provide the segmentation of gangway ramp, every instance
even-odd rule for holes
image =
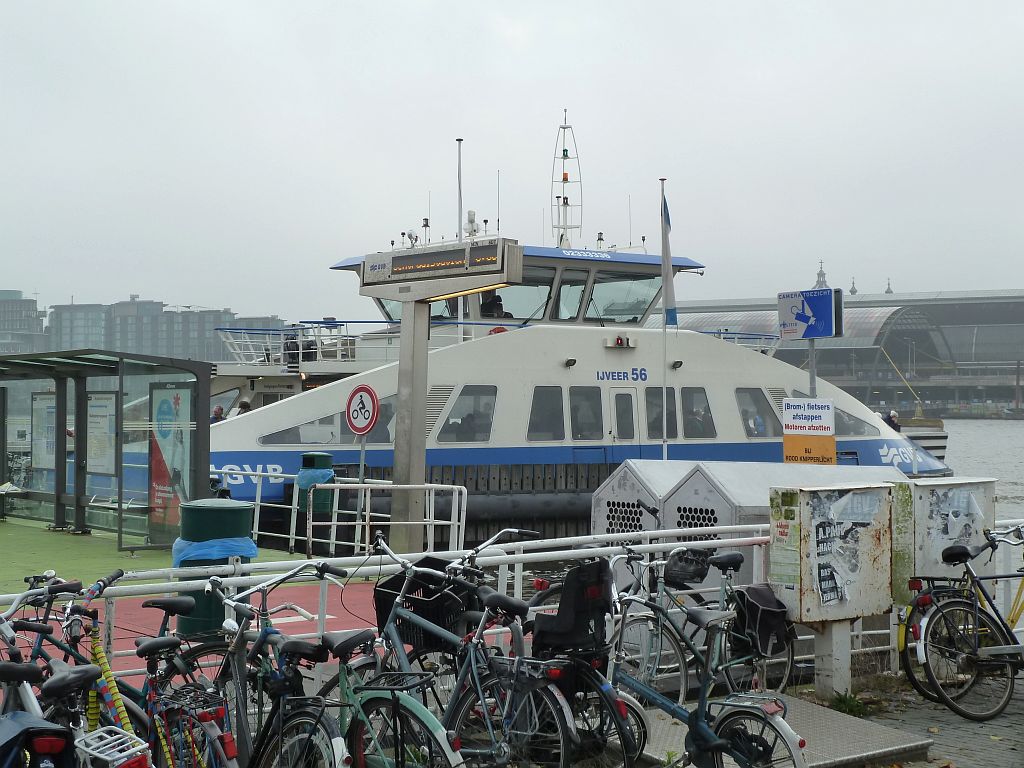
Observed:
[[[933,740],[838,712],[793,696],[782,695],[788,709],[786,719],[796,733],[807,741],[804,756],[809,768],[834,768],[885,765],[926,759]],[[677,758],[683,753],[686,727],[660,710],[648,710],[650,733],[645,755],[651,765],[663,765],[671,759]]]

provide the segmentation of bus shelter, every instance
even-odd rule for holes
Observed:
[[[0,415],[4,426],[0,436],[0,514],[39,519],[53,529],[88,535],[94,529],[117,531],[119,550],[169,547],[179,532],[181,503],[209,495],[209,406],[212,365],[206,362],[91,349],[0,356]]]

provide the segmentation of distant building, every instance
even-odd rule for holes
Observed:
[[[36,299],[24,298],[20,290],[0,290],[0,354],[14,354],[38,351],[45,346],[44,325],[44,313],[39,312]]]
[[[46,333],[46,349],[50,351],[93,348],[104,349],[108,347],[108,317],[107,306],[102,304],[63,304],[65,305],[51,305]]]

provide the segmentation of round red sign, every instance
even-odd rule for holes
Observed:
[[[376,423],[379,413],[379,399],[373,388],[364,384],[354,388],[347,399],[345,413],[348,426],[351,432],[358,436],[364,436],[372,430]]]

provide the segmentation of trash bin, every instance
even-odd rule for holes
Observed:
[[[323,452],[311,452],[302,454],[301,465],[296,477],[296,483],[298,487],[297,510],[297,528],[300,538],[305,538],[307,527],[307,509],[309,502],[309,490],[314,484],[333,483],[335,479],[332,463],[333,459],[331,454]],[[318,490],[313,492],[312,514],[317,521],[330,521],[332,510],[333,492],[329,490]],[[326,545],[319,545],[311,549],[312,543],[306,542],[306,554],[328,554]],[[314,528],[314,538],[328,538],[328,530],[324,527]]]
[[[174,567],[191,567],[227,564],[229,557],[239,557],[246,564],[257,554],[256,543],[250,538],[255,504],[229,499],[214,498],[182,503],[181,508],[181,537],[175,541],[172,551],[172,563]],[[177,632],[187,637],[216,632],[222,625],[224,618],[224,608],[215,597],[204,592],[190,592],[197,603],[191,615],[178,617]]]
[[[299,512],[307,511],[309,490],[314,484],[332,483],[335,478],[332,466],[333,458],[330,453],[320,452],[309,452],[302,455],[301,466],[296,478],[299,489],[299,494],[297,507]],[[322,490],[313,492],[313,513],[327,513],[331,512],[332,492],[328,490]]]

